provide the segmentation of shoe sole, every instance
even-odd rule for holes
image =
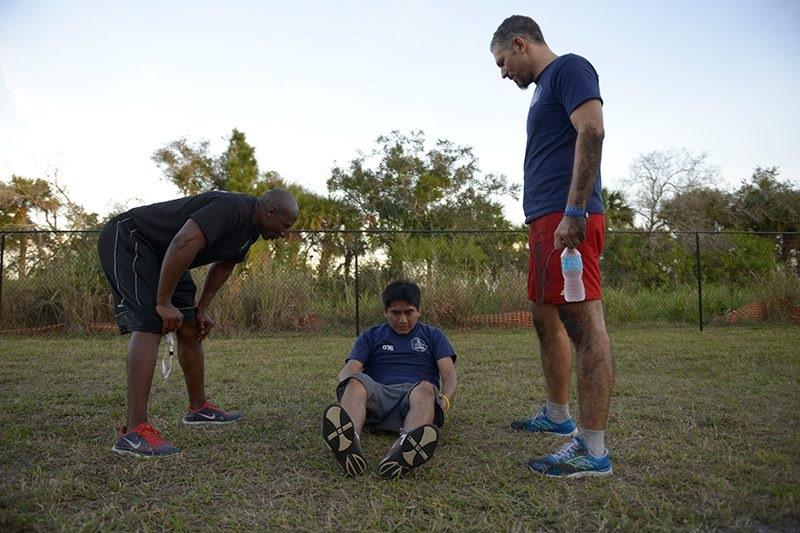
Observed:
[[[439,431],[435,426],[426,425],[415,429],[407,434],[400,448],[383,459],[379,464],[379,474],[385,479],[394,479],[404,475],[411,470],[423,464],[432,458],[439,439]]]
[[[346,411],[337,404],[332,404],[325,409],[322,420],[322,437],[325,443],[347,475],[354,477],[365,474],[367,470],[366,462],[356,441],[354,425]]]
[[[167,457],[172,455],[176,455],[178,452],[170,454],[158,455],[150,455],[142,454],[129,450],[117,448],[116,446],[111,448],[111,451],[119,455],[131,456],[135,457],[139,459],[150,459],[156,457]]]
[[[544,473],[545,476],[550,478],[577,479],[585,477],[597,477],[611,475],[613,472],[613,468],[609,468],[608,470],[600,471],[595,470],[591,470],[576,472],[566,475],[555,475]],[[531,471],[541,474],[542,473],[531,469]]]
[[[552,431],[542,430],[536,430],[532,431],[522,428],[516,429],[518,428],[510,427],[513,431],[521,433],[528,433],[535,434],[540,433],[552,435],[569,438],[576,436],[578,433],[577,427],[569,433],[561,433]]]
[[[208,427],[229,425],[238,422],[241,418],[238,419],[225,421],[188,421],[184,419],[183,422],[185,425],[192,426],[203,426]]]

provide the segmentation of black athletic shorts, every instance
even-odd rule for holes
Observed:
[[[162,320],[156,311],[156,298],[162,258],[155,251],[148,241],[139,235],[137,228],[126,214],[122,214],[109,221],[101,232],[98,241],[98,249],[101,263],[112,290],[115,306],[115,317],[121,334],[137,331],[156,333],[160,334],[162,330]],[[192,322],[196,320],[196,309],[195,302],[196,286],[187,270],[181,275],[172,298],[172,304],[184,314],[184,322]]]

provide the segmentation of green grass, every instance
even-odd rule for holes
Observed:
[[[166,382],[157,374],[151,399],[151,420],[183,450],[176,458],[146,461],[112,455],[113,426],[124,418],[124,338],[0,338],[0,529],[75,530],[141,529],[458,530],[692,529],[796,529],[800,527],[800,410],[800,328],[790,327],[712,328],[701,333],[691,328],[629,329],[612,332],[617,375],[608,438],[616,473],[611,477],[576,481],[552,480],[534,476],[523,467],[526,458],[549,452],[563,441],[556,438],[513,433],[506,427],[510,419],[528,412],[545,397],[532,332],[475,332],[450,335],[459,353],[460,391],[434,460],[405,479],[385,483],[373,473],[355,481],[342,476],[318,434],[321,411],[333,398],[335,376],[351,343],[350,338],[293,336],[284,338],[210,339],[207,346],[207,378],[210,396],[223,407],[244,409],[247,417],[240,425],[221,430],[195,430],[179,423],[187,402],[179,370]],[[363,443],[373,466],[392,442],[391,436],[367,435]]]

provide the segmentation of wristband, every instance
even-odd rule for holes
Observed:
[[[567,216],[581,218],[588,218],[588,212],[584,209],[574,206],[567,206],[564,211],[564,215]]]
[[[440,398],[443,400],[444,408],[444,412],[449,411],[450,407],[451,407],[451,403],[449,399],[444,393],[440,394]]]

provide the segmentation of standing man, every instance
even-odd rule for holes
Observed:
[[[245,194],[214,191],[179,199],[135,208],[112,219],[101,232],[98,244],[100,259],[114,296],[117,322],[121,333],[131,333],[127,354],[127,422],[112,450],[117,453],[143,457],[164,456],[178,453],[178,448],[162,438],[158,430],[148,423],[147,408],[160,338],[167,333],[176,331],[179,361],[183,370],[189,398],[189,408],[183,420],[186,425],[226,425],[237,421],[242,415],[238,412],[225,412],[210,402],[205,395],[203,340],[215,324],[206,311],[212,299],[231,274],[236,264],[244,260],[250,247],[260,236],[266,239],[280,239],[296,220],[299,210],[295,199],[285,189],[272,189],[258,198]],[[189,269],[210,264],[199,300],[195,303],[196,287],[189,273]]]
[[[524,211],[529,230],[529,261],[528,294],[533,303],[534,317],[548,393],[546,404],[534,415],[512,423],[512,428],[523,431],[552,433],[573,438],[555,454],[529,461],[531,471],[555,477],[575,477],[612,474],[612,467],[604,441],[613,377],[611,350],[602,308],[599,261],[604,242],[604,220],[601,193],[600,164],[604,132],[601,100],[597,72],[585,58],[572,54],[558,56],[547,46],[537,23],[529,17],[516,15],[503,20],[492,38],[490,49],[503,78],[508,78],[523,89],[536,84],[527,118],[527,139],[524,163]],[[566,303],[562,293],[564,284],[560,269],[560,252],[564,247],[577,248],[583,257],[583,281],[587,298],[580,303]],[[569,413],[569,388],[572,365],[570,339],[577,351],[581,429],[577,429]]]

